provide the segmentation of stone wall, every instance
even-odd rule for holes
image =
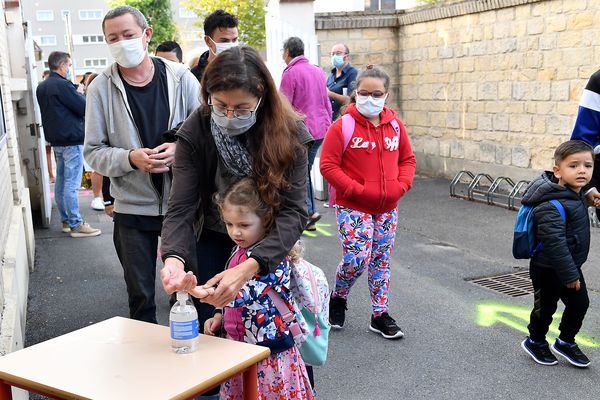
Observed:
[[[582,90],[591,74],[600,67],[600,0],[501,0],[475,1],[469,0],[445,6],[425,8],[406,13],[376,14],[358,13],[317,15],[316,28],[324,53],[332,41],[345,42],[359,50],[352,60],[356,65],[379,58],[384,67],[395,74],[397,103],[393,103],[406,124],[418,161],[418,171],[429,175],[450,177],[463,168],[496,176],[507,175],[517,179],[532,178],[538,170],[551,167],[553,149],[570,136]],[[368,27],[369,22],[381,20],[386,23],[384,27]]]

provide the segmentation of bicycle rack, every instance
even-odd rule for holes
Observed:
[[[476,175],[469,186],[468,191],[467,198],[472,201],[483,201],[487,202],[489,190],[494,181],[490,175],[485,173],[481,173]],[[484,178],[489,181],[489,185],[487,190],[481,189],[481,182]]]
[[[453,197],[463,198],[466,199],[468,195],[462,194],[457,194],[457,186],[460,182],[462,177],[466,175],[470,178],[468,182],[463,182],[468,188],[475,177],[475,175],[469,171],[465,170],[461,170],[463,171],[458,172],[453,179],[450,184],[450,196]]]
[[[517,210],[520,208],[520,204],[517,208],[516,204],[517,198],[520,202],[521,198],[519,195],[522,191],[529,183],[531,181],[523,180],[522,180],[517,182],[508,197],[508,208],[512,210]]]
[[[503,207],[510,208],[508,203],[509,195],[514,188],[515,184],[510,178],[506,177],[497,177],[493,182],[488,191],[487,203],[490,205],[495,205]],[[503,191],[501,186],[504,181],[508,185],[509,189]],[[497,199],[501,199],[501,202],[495,200]]]

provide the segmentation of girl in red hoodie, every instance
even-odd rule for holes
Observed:
[[[336,213],[343,255],[337,270],[335,287],[332,293],[330,304],[330,322],[333,328],[343,328],[347,298],[351,287],[367,267],[373,312],[369,329],[388,339],[401,338],[404,334],[388,312],[388,296],[390,277],[389,263],[394,242],[398,216],[397,211],[397,202],[412,186],[416,163],[406,130],[394,111],[385,106],[390,82],[389,76],[382,69],[371,67],[359,73],[356,83],[355,103],[349,105],[346,111],[347,116],[338,119],[329,129],[325,137],[320,158],[320,169],[323,176],[336,190]],[[346,125],[346,139],[341,125],[351,124],[354,119],[354,129],[350,136]]]

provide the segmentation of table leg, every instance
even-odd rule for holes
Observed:
[[[253,364],[253,365],[249,367],[244,371],[243,376],[243,384],[244,400],[257,400],[258,398],[257,370],[257,364]]]
[[[0,381],[0,400],[12,400],[12,391],[11,386],[6,383],[2,381]]]

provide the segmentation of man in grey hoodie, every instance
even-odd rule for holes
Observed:
[[[155,287],[157,248],[171,183],[169,171],[174,160],[175,147],[174,136],[164,134],[180,124],[199,106],[199,83],[184,65],[148,56],[147,49],[153,31],[141,11],[129,6],[121,6],[108,11],[101,25],[111,54],[116,61],[94,80],[88,89],[86,110],[84,156],[93,169],[111,180],[111,194],[114,198],[114,245],[123,268],[128,293],[131,318],[156,323]]]

